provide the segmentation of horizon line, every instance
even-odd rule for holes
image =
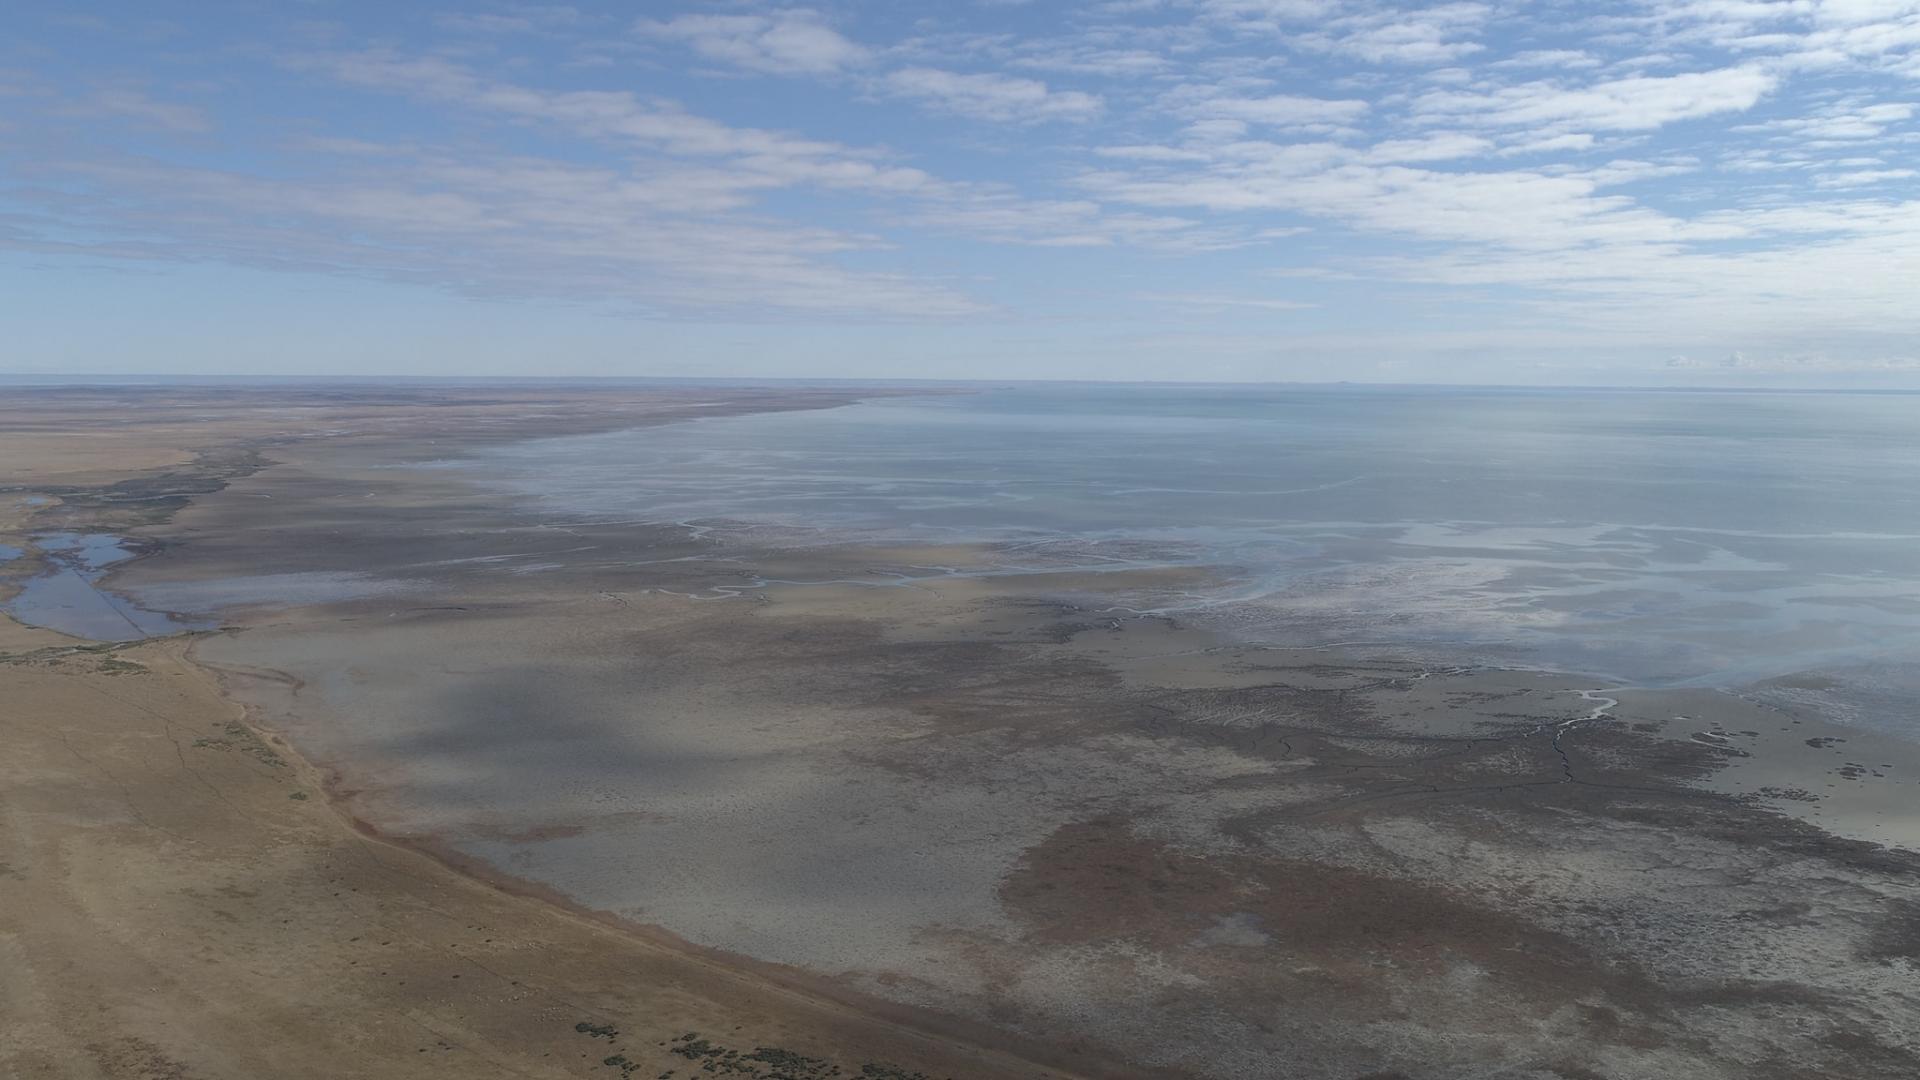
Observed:
[[[1231,380],[960,378],[832,376],[636,375],[464,375],[270,374],[118,373],[98,372],[59,374],[0,371],[0,384],[52,387],[99,385],[136,385],[173,382],[215,386],[302,383],[361,384],[426,383],[442,385],[608,383],[734,384],[909,386],[947,387],[1048,386],[1272,387],[1556,391],[1607,391],[1786,394],[1799,393],[1878,394],[1920,395],[1920,387],[1699,385],[1679,384],[1408,382],[1352,380]]]

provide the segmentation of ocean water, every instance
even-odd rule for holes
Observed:
[[[1007,573],[1042,553],[1094,567],[1192,563],[1220,568],[1220,586],[1157,602],[1158,609],[1218,625],[1250,639],[1298,646],[1349,640],[1460,650],[1506,662],[1594,673],[1631,685],[1735,685],[1800,671],[1899,671],[1920,648],[1920,395],[1372,388],[1018,386],[962,395],[883,399],[832,410],[717,418],[644,430],[535,441],[489,453],[480,464],[552,514],[681,523],[703,532],[750,531],[764,542],[961,541],[997,544]]]

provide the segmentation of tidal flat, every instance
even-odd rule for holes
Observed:
[[[496,435],[346,431],[255,447],[262,461],[128,528],[159,551],[107,579],[122,596],[219,618],[226,630],[193,636],[190,651],[249,719],[323,774],[325,793],[356,823],[485,880],[792,993],[1005,1055],[953,1073],[1198,1077],[1905,1077],[1919,1071],[1920,755],[1906,739],[1832,721],[1808,675],[1737,693],[1698,687],[1622,687],[1603,677],[1492,663],[1412,641],[1352,642],[1336,617],[1319,643],[1266,644],[1169,610],[1227,584],[1221,569],[1128,545],[876,536],[825,545],[727,521],[592,515],[506,494],[490,477],[445,464],[553,431],[552,423],[502,421]],[[833,406],[771,395],[736,408]],[[70,489],[54,511],[83,515],[87,495]]]

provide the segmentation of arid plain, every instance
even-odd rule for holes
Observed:
[[[434,463],[507,440],[674,422],[694,415],[837,406],[848,391],[327,388],[11,390],[0,410],[0,542],[25,554],[0,568],[10,592],[53,566],[48,534],[112,533],[138,552],[99,583],[152,609],[216,613],[205,627],[111,646],[8,623],[1,641],[0,998],[8,1012],[0,1068],[29,1076],[788,1075],[1404,1078],[1907,1077],[1920,1073],[1920,869],[1912,745],[1821,721],[1782,687],[1748,693],[1612,691],[1576,675],[1433,664],[1414,655],[1250,646],[1171,619],[1112,613],[1190,585],[1195,567],[1089,573],[1083,551],[779,546],[748,530],[554,516]]]

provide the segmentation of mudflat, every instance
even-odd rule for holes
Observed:
[[[756,1075],[1302,1077],[1905,1077],[1920,1073],[1920,826],[1913,745],[1829,722],[1783,695],[1616,689],[1574,675],[1445,665],[1374,650],[1264,648],[1112,604],[1192,587],[1193,566],[1092,573],[1075,559],[975,546],[789,548],[698,526],[551,515],[438,464],[503,440],[665,423],[726,411],[833,407],[846,392],[783,390],[29,391],[0,412],[0,431],[32,431],[0,493],[13,587],[49,570],[48,534],[113,534],[131,551],[96,583],[146,610],[199,613],[207,627],[108,646],[14,626],[6,630],[5,980],[24,1017],[0,1060],[31,1075],[426,1075],[432,1070],[586,1076],[722,1070]],[[64,446],[108,424],[125,457]]]
[[[329,801],[326,776],[275,736],[263,733],[189,654],[198,637],[102,644],[0,620],[0,1075],[11,1077],[176,1077],[689,1076],[715,1060],[732,1072],[877,1076],[1066,1075],[843,1007],[688,949],[663,949],[524,891],[489,883],[379,835]],[[495,405],[393,395],[363,403],[333,393],[9,392],[0,429],[33,437],[7,441],[0,544],[30,552],[36,533],[73,527],[139,532],[241,472],[266,464],[255,455],[345,424],[475,441]],[[592,423],[623,424],[675,407],[671,394],[610,402],[562,396],[557,431]],[[31,559],[11,563],[4,597],[41,568]],[[73,449],[98,434],[125,448],[105,456]],[[177,407],[213,417],[189,428],[172,418]],[[79,457],[93,470],[75,484]]]

